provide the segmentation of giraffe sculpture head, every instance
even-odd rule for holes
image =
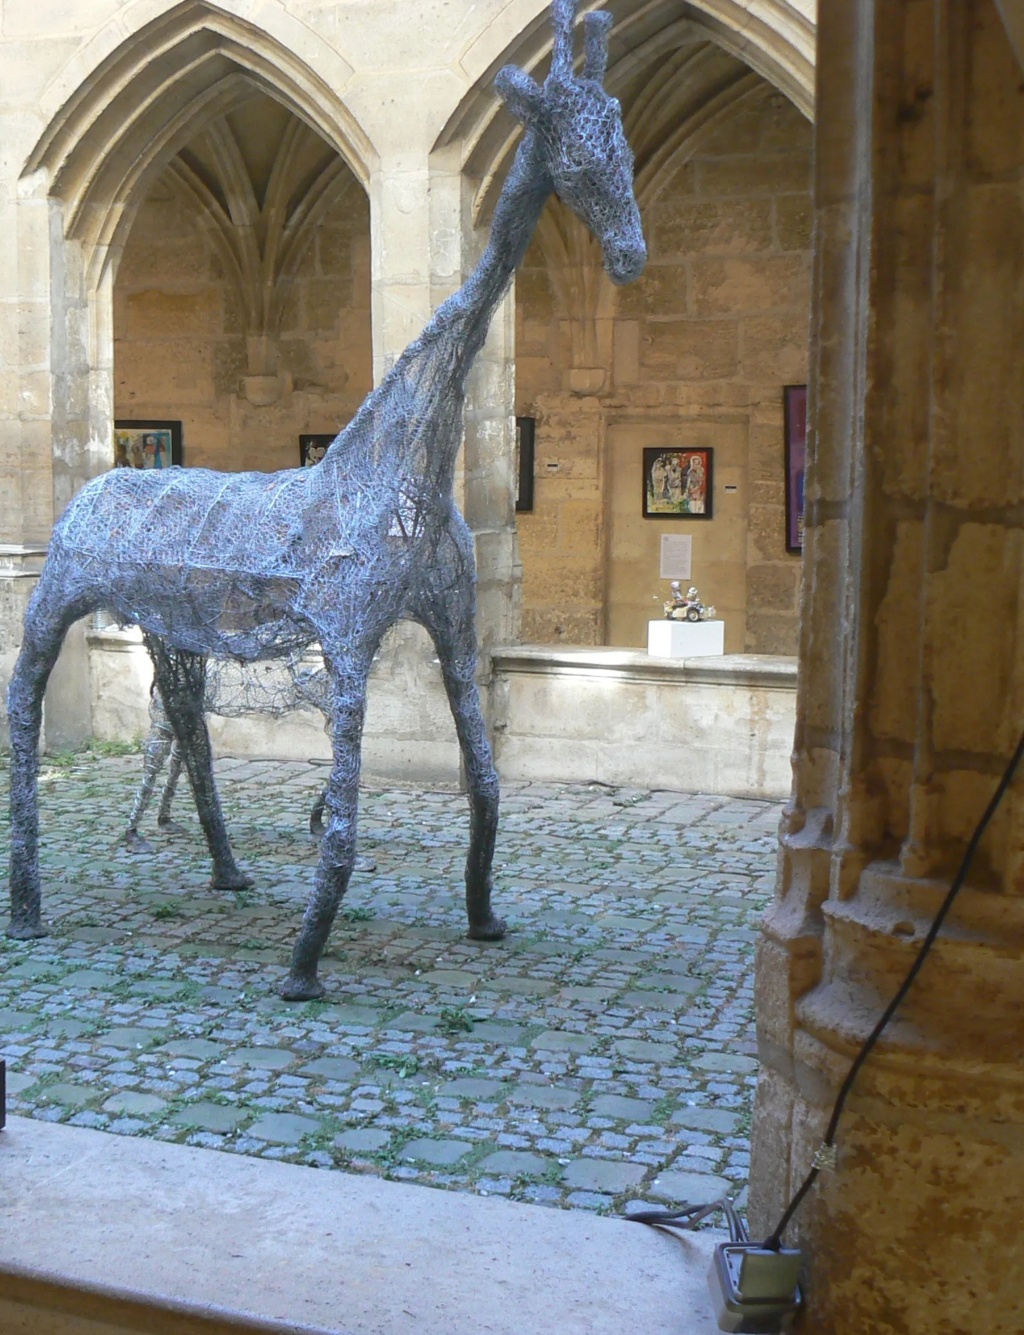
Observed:
[[[633,156],[623,131],[620,103],[603,89],[611,15],[603,11],[585,15],[585,62],[580,76],[573,71],[573,32],[577,0],[553,0],[554,47],[550,72],[542,87],[515,65],[502,68],[494,86],[512,114],[535,136],[555,193],[588,227],[602,246],[605,269],[614,283],[623,284],[637,279],[646,263],[646,247],[633,188]]]

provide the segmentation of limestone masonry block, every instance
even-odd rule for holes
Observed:
[[[663,205],[653,210],[652,239],[658,253],[667,257],[684,258],[690,255],[746,254],[767,251],[772,248],[772,200],[756,198],[732,201],[702,200],[687,204]],[[803,248],[790,246],[785,249]]]

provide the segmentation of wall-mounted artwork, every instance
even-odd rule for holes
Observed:
[[[792,553],[801,553],[803,548],[807,415],[807,385],[794,385],[784,387],[785,478],[786,482],[786,551]]]
[[[180,421],[160,420],[116,420],[114,432],[114,466],[144,469],[160,469],[183,464],[182,442],[182,425]]]
[[[709,448],[666,449],[659,446],[643,449],[643,517],[655,519],[711,519],[713,512],[713,493],[712,484],[713,450]]]
[[[299,458],[301,467],[312,467],[321,461],[338,433],[315,433],[313,434],[300,434],[299,439]]]
[[[535,421],[533,417],[517,416],[515,420],[516,426],[517,476],[518,481],[515,508],[516,512],[531,512],[534,507],[535,439]]]

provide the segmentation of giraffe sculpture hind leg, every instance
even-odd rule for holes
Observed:
[[[320,858],[313,889],[293,952],[291,970],[279,991],[286,1000],[311,1000],[322,996],[324,989],[317,976],[318,964],[342,898],[348,886],[355,863],[358,792],[361,757],[361,741],[369,668],[376,642],[366,652],[341,658],[333,675],[332,741],[333,765],[326,791],[325,807],[327,822],[320,846]]]
[[[464,585],[454,619],[450,607],[440,599],[432,600],[423,620],[434,640],[460,746],[470,805],[470,838],[465,874],[468,937],[491,942],[503,938],[507,928],[505,921],[494,914],[491,905],[493,857],[498,826],[499,780],[493,761],[475,679],[477,657],[472,582]]]
[[[146,636],[145,641],[154,664],[156,682],[166,713],[179,744],[192,788],[197,810],[213,862],[212,887],[219,889],[247,889],[254,883],[235,863],[221,809],[212,772],[212,756],[204,711],[205,659],[200,655],[170,648],[157,637]]]
[[[172,744],[168,765],[168,770],[157,815],[157,827],[166,832],[180,832],[181,828],[171,817],[171,809],[183,765],[183,761],[180,747],[176,738]]]
[[[130,852],[152,853],[152,847],[139,831],[139,826],[152,798],[156,782],[165,763],[171,756],[171,765],[180,771],[180,752],[170,722],[158,704],[158,692],[151,706],[152,725],[144,745],[143,777],[132,806],[125,835],[125,845]],[[169,802],[168,789],[170,773],[162,797],[160,810],[162,815]]]

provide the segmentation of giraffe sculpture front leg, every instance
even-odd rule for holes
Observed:
[[[333,728],[333,765],[324,800],[327,822],[320,844],[320,857],[313,889],[293,951],[290,972],[279,990],[285,1000],[312,1000],[323,996],[324,988],[318,977],[318,966],[341,900],[348,886],[355,862],[357,811],[362,727],[364,717],[369,655],[366,668],[340,673],[334,691]]]
[[[498,823],[499,799],[499,779],[494,765],[475,678],[477,651],[471,598],[466,598],[467,605],[453,623],[443,608],[435,604],[428,626],[437,648],[443,678],[459,741],[467,785],[470,813],[470,836],[465,875],[468,936],[474,940],[492,941],[502,939],[507,929],[506,922],[494,914],[491,904],[493,859]]]

